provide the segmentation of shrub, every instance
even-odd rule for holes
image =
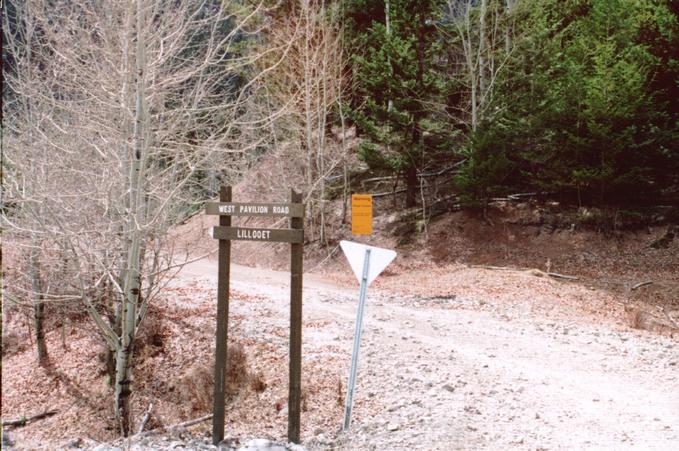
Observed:
[[[11,356],[23,352],[26,348],[25,342],[22,340],[16,332],[10,331],[2,335],[2,357]]]
[[[206,411],[212,409],[214,385],[214,367],[203,364],[195,364],[187,369],[179,379],[172,385],[171,390],[175,392],[181,405],[188,406],[191,411]],[[227,370],[225,376],[225,383],[227,398],[232,399],[248,386],[252,387],[256,379],[250,376],[248,369],[246,354],[243,345],[235,342],[228,347],[227,358]],[[263,387],[259,392],[267,387],[262,381]]]

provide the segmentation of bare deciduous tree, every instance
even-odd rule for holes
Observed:
[[[446,9],[447,17],[446,21],[452,24],[452,39],[459,42],[462,48],[462,68],[459,72],[464,75],[468,89],[469,105],[469,125],[472,130],[476,130],[487,109],[491,102],[494,85],[498,75],[505,65],[512,50],[511,42],[512,38],[511,19],[515,5],[515,0],[507,0],[502,5],[497,1],[482,0],[478,1],[468,0],[448,0]],[[504,51],[500,56],[501,34],[504,26]]]
[[[287,105],[286,127],[300,143],[304,153],[305,165],[305,189],[311,210],[311,225],[310,236],[317,236],[321,243],[326,243],[326,178],[341,163],[342,155],[330,155],[327,140],[330,116],[337,105],[344,87],[344,63],[339,18],[339,3],[320,0],[299,0],[292,5],[287,16],[278,20],[271,30],[271,46],[289,42],[291,46],[289,54],[283,63],[267,77],[267,83],[273,95],[281,105]]]
[[[283,52],[273,47],[262,53],[242,51],[250,38],[259,32],[261,7],[211,0],[138,0],[123,2],[29,0],[15,5],[17,32],[8,34],[17,67],[25,65],[24,70],[8,70],[8,85],[14,101],[5,104],[7,197],[17,206],[2,217],[15,234],[33,237],[35,250],[42,238],[58,244],[74,280],[65,286],[62,296],[79,298],[115,356],[115,412],[124,436],[132,430],[130,399],[133,377],[131,369],[135,336],[153,297],[157,294],[164,277],[179,264],[166,237],[168,228],[205,195],[206,178],[228,178],[239,170],[249,150],[258,146],[257,140],[244,139],[262,135],[270,120],[248,114],[248,100],[258,88],[259,75],[252,70],[263,57],[274,66]],[[33,39],[25,39],[24,30],[33,30]],[[38,296],[44,289],[35,284],[33,290]]]

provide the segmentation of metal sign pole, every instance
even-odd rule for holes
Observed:
[[[354,390],[355,386],[359,351],[362,329],[362,321],[366,294],[367,290],[370,258],[370,249],[366,249],[365,254],[360,289],[356,326],[353,345],[351,366],[346,398],[345,405],[345,415],[343,429],[344,431],[348,430],[350,424]]]

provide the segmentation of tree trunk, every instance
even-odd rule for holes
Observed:
[[[486,22],[487,0],[481,0],[479,18],[479,35],[478,56],[479,68],[478,66],[479,82],[479,87],[481,96],[485,96],[486,88],[486,80],[485,73],[486,67],[485,56],[486,48],[485,50],[486,38]]]
[[[132,376],[131,367],[137,320],[136,309],[141,290],[140,261],[142,242],[142,227],[144,216],[144,195],[143,180],[145,147],[149,143],[144,143],[146,118],[145,111],[145,49],[143,9],[143,0],[136,0],[136,92],[134,134],[133,140],[134,146],[129,175],[129,189],[130,206],[127,226],[130,239],[127,252],[128,256],[124,287],[124,298],[122,312],[122,330],[120,344],[116,357],[116,371],[115,398],[116,412],[122,436],[128,436],[132,427],[130,403]]]
[[[423,143],[423,137],[421,127],[421,122],[424,116],[420,111],[413,114],[413,124],[411,137],[412,141],[411,145],[413,149],[417,149],[416,153],[410,155],[410,163],[405,172],[406,186],[406,208],[416,207],[417,201],[418,182],[417,175],[417,165],[422,163],[425,151]],[[416,46],[417,62],[416,82],[420,92],[424,92],[423,81],[425,61],[425,40],[424,31],[426,23],[426,18],[420,14],[419,21],[420,19],[417,47]]]
[[[512,41],[513,23],[512,12],[514,4],[514,0],[506,0],[505,9],[505,14],[507,18],[507,22],[505,28],[505,50],[507,54],[511,51],[512,47]]]
[[[389,38],[391,34],[391,29],[390,6],[390,0],[385,0],[385,19],[386,33]],[[393,99],[390,97],[388,101],[387,111],[390,112],[393,110]],[[389,56],[387,62],[390,66],[391,65]]]
[[[131,370],[130,365],[133,353],[132,351],[133,345],[133,336],[126,334],[126,345],[117,351],[116,356],[116,382],[115,387],[116,409],[120,429],[123,436],[127,437],[131,430],[132,424],[130,404],[131,388]]]
[[[317,167],[319,179],[319,215],[320,219],[319,232],[319,241],[322,246],[327,246],[325,210],[325,155],[326,133],[328,109],[328,75],[330,71],[328,59],[328,50],[326,46],[322,49],[323,55],[321,66],[321,76],[317,78],[318,91],[316,95],[317,104],[316,108],[317,120]],[[322,2],[320,11],[321,17],[325,16],[324,4]],[[327,37],[324,36],[323,45],[328,46]]]
[[[116,357],[117,355],[116,348],[113,348],[109,345],[107,345],[106,360],[106,367],[109,386],[114,387],[116,382]],[[111,327],[117,336],[121,336],[122,330],[122,303],[118,303],[115,308],[113,315],[110,319]]]
[[[48,362],[48,354],[45,340],[44,321],[44,306],[40,276],[40,271],[38,265],[38,250],[36,246],[31,250],[30,263],[30,272],[33,295],[33,304],[34,322],[38,363],[41,366],[46,366]]]
[[[312,98],[312,69],[311,65],[314,64],[311,57],[313,50],[311,24],[310,26],[311,16],[310,8],[305,8],[303,14],[305,15],[304,20],[305,27],[304,68],[304,98],[305,120],[305,142],[307,154],[307,183],[309,191],[312,189],[314,180],[314,156],[313,133]]]
[[[345,119],[342,104],[341,93],[338,102],[338,106],[340,118],[341,130],[342,161],[343,171],[343,190],[342,205],[341,224],[345,224],[346,220],[348,200],[349,191],[348,172],[348,164],[346,150],[346,132]]]
[[[417,175],[417,171],[416,166],[412,165],[405,170],[406,189],[406,208],[416,207],[418,186]]]

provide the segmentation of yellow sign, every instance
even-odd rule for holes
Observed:
[[[373,230],[372,225],[372,196],[368,194],[352,194],[351,208],[352,214],[352,234],[357,235],[371,235]]]

